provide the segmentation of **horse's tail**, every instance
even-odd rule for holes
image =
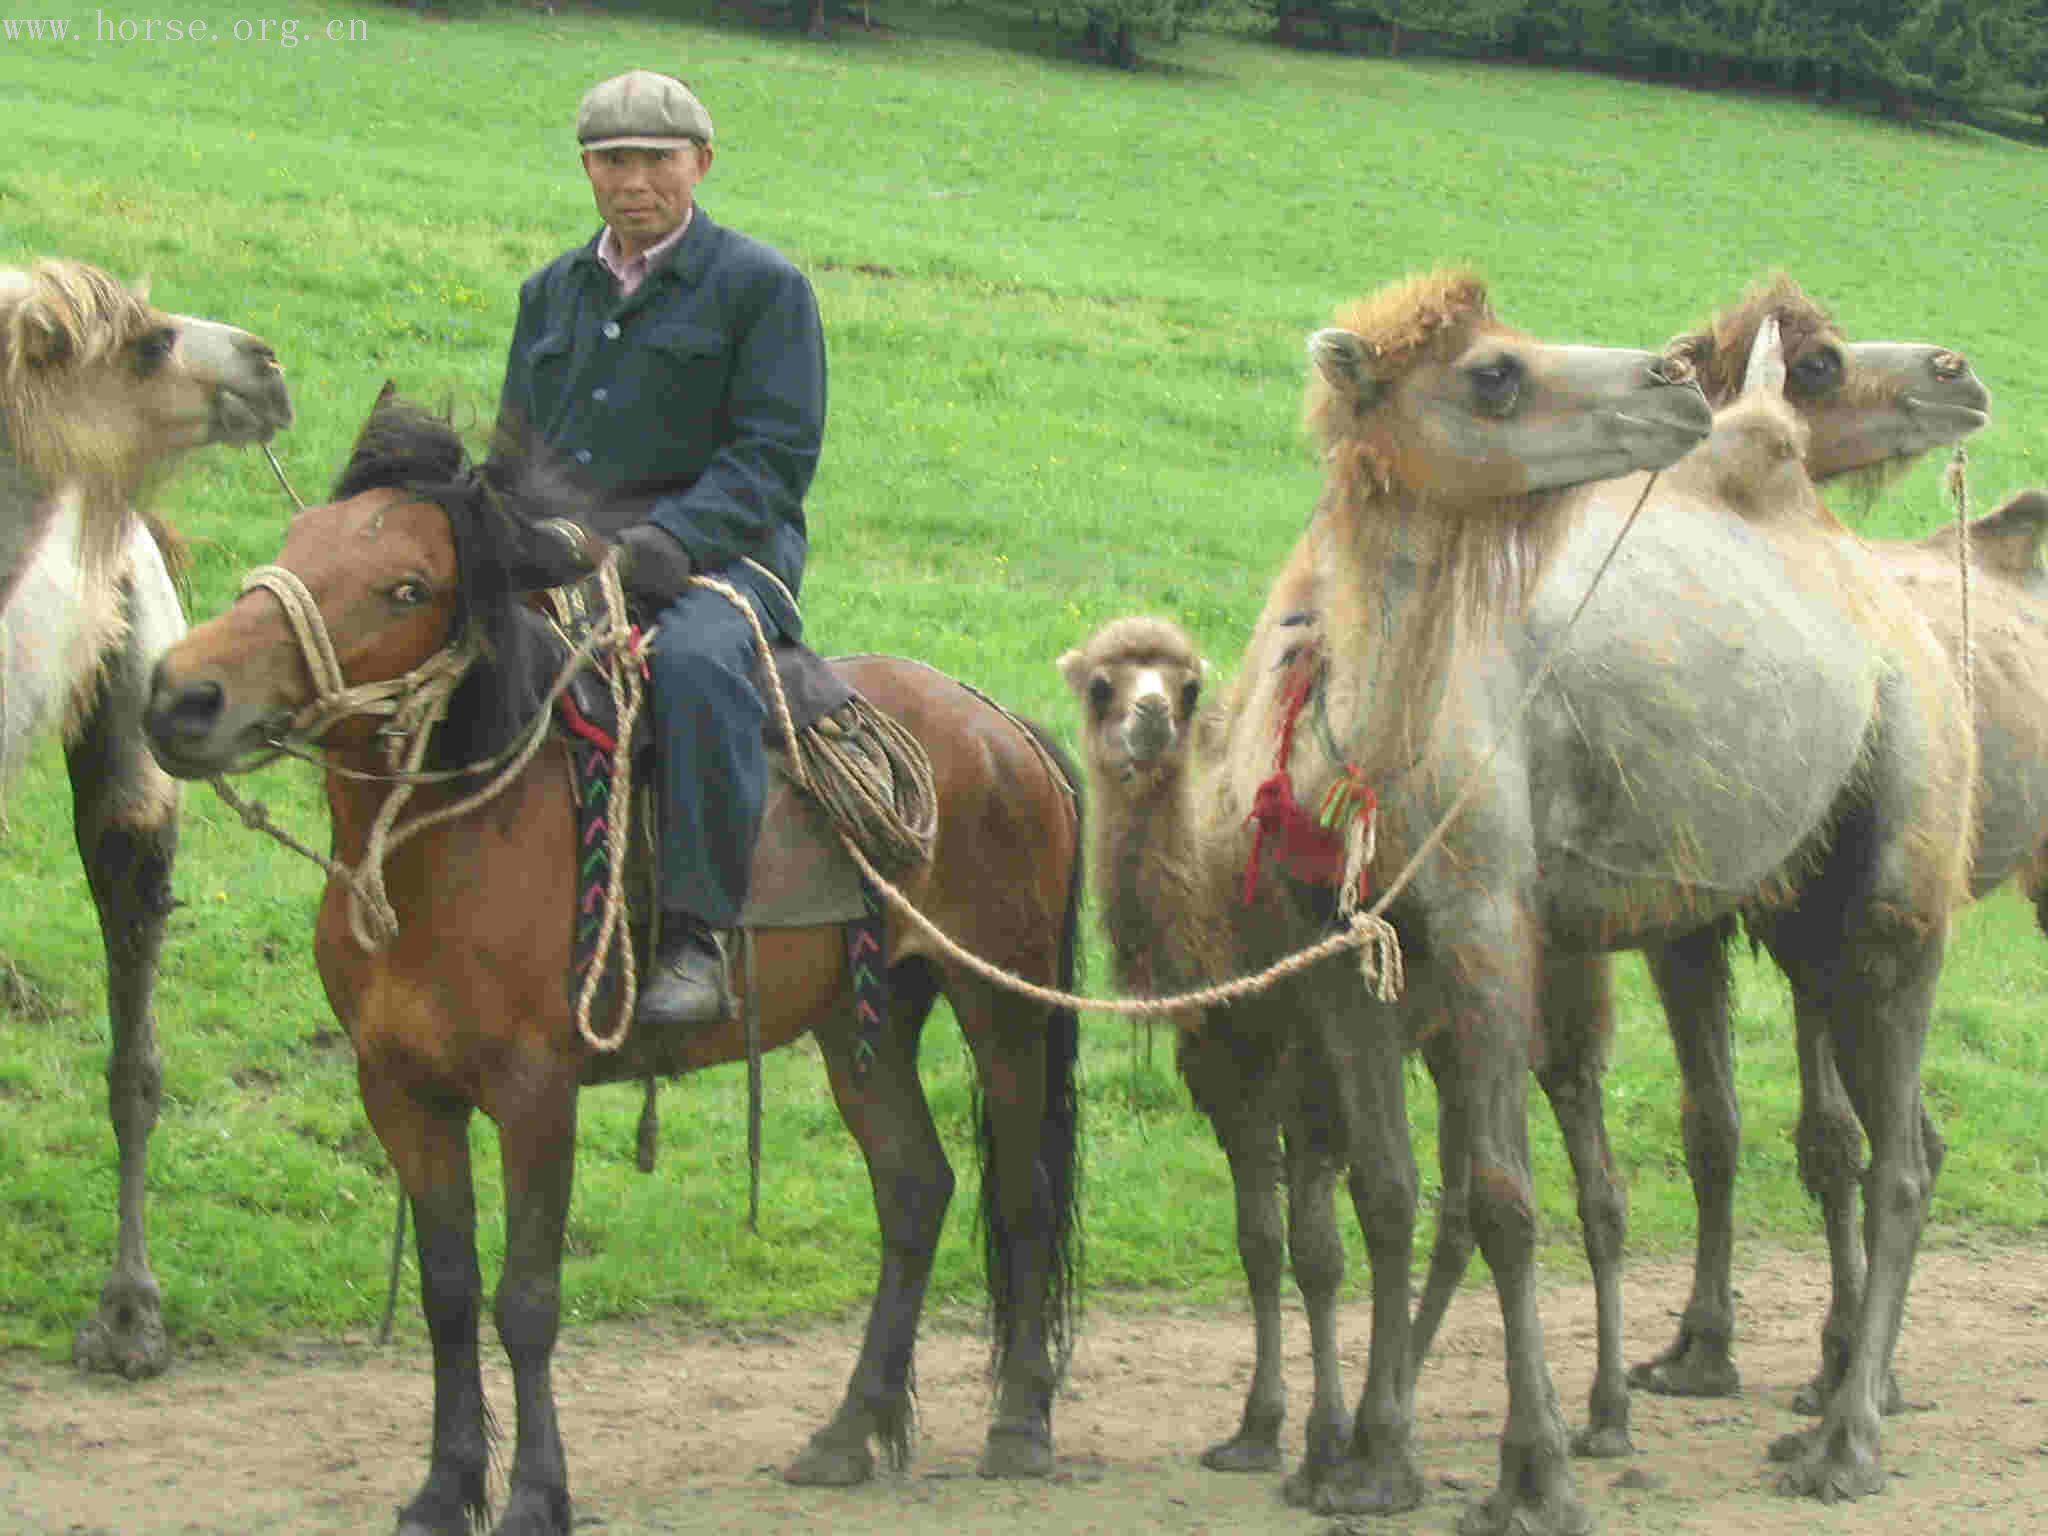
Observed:
[[[1045,1277],[1044,1320],[1057,1369],[1063,1374],[1072,1348],[1080,1306],[1082,1235],[1079,1200],[1081,1180],[1080,1094],[1078,1072],[1080,1021],[1076,1008],[1058,1005],[1047,1012],[1044,1041],[1045,1104],[1037,1164],[1048,1235],[1048,1271]],[[1080,912],[1085,883],[1085,815],[1082,778],[1071,758],[1043,726],[1018,718],[1063,778],[1075,817],[1073,852],[1062,919],[1054,987],[1074,993],[1080,984]],[[977,1124],[982,1173],[980,1222],[993,1316],[994,1367],[1000,1372],[1009,1336],[1008,1241],[992,1180],[994,1123],[985,1096]]]

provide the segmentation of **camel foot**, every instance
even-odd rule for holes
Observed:
[[[1610,1459],[1631,1457],[1636,1453],[1627,1425],[1589,1426],[1573,1435],[1570,1443],[1573,1457],[1588,1459]]]
[[[1824,1415],[1833,1390],[1829,1372],[1825,1366],[1795,1394],[1792,1403],[1794,1411],[1816,1417]],[[1888,1369],[1880,1412],[1888,1417],[1903,1412],[1907,1406],[1904,1395],[1895,1374]]]
[[[510,1490],[505,1511],[493,1528],[492,1536],[570,1536],[572,1521],[569,1496],[565,1489],[515,1481]]]
[[[1485,1502],[1468,1507],[1458,1521],[1459,1536],[1582,1536],[1592,1528],[1592,1521],[1577,1494],[1568,1459],[1558,1450],[1540,1446],[1518,1446],[1503,1442],[1500,1486]]]
[[[786,1482],[799,1486],[822,1487],[854,1487],[872,1479],[876,1460],[865,1436],[854,1439],[834,1435],[829,1426],[814,1434],[803,1450],[784,1468],[782,1475]]]
[[[1405,1445],[1397,1450],[1375,1450],[1363,1455],[1348,1453],[1331,1465],[1316,1468],[1307,1462],[1283,1487],[1283,1497],[1292,1505],[1325,1515],[1393,1515],[1421,1507],[1427,1492],[1412,1454]]]
[[[1629,1386],[1663,1395],[1693,1397],[1731,1397],[1740,1393],[1740,1378],[1729,1352],[1727,1341],[1682,1328],[1678,1339],[1663,1353],[1630,1369],[1628,1377]]]
[[[110,1279],[102,1291],[98,1310],[75,1330],[73,1363],[84,1371],[113,1373],[132,1381],[160,1375],[169,1365],[170,1353],[161,1317],[159,1290],[152,1278],[137,1283]]]
[[[1033,1420],[998,1421],[989,1429],[978,1471],[980,1476],[991,1479],[1044,1478],[1052,1472],[1054,1465],[1053,1441],[1049,1425]]]
[[[1811,1498],[1827,1503],[1859,1498],[1882,1491],[1887,1477],[1875,1450],[1850,1446],[1847,1432],[1829,1433],[1825,1426],[1806,1433],[1782,1437],[1770,1447],[1771,1460],[1787,1463],[1787,1469],[1779,1478],[1777,1491],[1788,1496]]]
[[[1262,1473],[1277,1470],[1281,1463],[1277,1421],[1269,1431],[1247,1425],[1231,1438],[1207,1448],[1200,1456],[1200,1464],[1208,1470],[1231,1473]]]

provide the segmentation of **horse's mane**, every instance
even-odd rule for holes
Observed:
[[[573,514],[567,482],[535,452],[505,441],[489,460],[477,464],[452,420],[386,391],[367,421],[334,484],[330,500],[343,500],[373,489],[393,489],[437,504],[447,516],[456,549],[459,591],[449,639],[474,626],[482,640],[482,655],[450,699],[447,716],[430,745],[426,766],[443,770],[483,761],[509,744],[534,718],[562,655],[559,640],[539,615],[527,607],[508,570],[505,540],[494,524]]]

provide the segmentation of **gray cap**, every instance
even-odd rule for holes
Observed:
[[[713,133],[711,117],[696,96],[677,79],[645,70],[634,70],[599,83],[584,95],[577,114],[576,135],[581,149],[629,148],[673,148],[684,139],[710,143]]]

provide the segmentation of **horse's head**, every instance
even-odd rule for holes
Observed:
[[[302,730],[337,746],[370,737],[374,721],[340,716],[336,694],[404,678],[450,647],[472,640],[484,657],[451,704],[446,729],[461,741],[436,750],[437,760],[488,750],[517,727],[512,715],[536,702],[527,664],[540,640],[521,597],[590,574],[600,547],[537,490],[538,479],[508,464],[473,465],[450,424],[389,395],[388,389],[369,419],[329,501],[294,517],[275,563],[256,573],[230,608],[196,628],[159,660],[144,720],[154,751],[167,770],[184,778],[216,775]]]

